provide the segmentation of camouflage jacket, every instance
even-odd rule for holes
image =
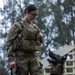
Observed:
[[[8,56],[9,60],[13,60],[14,58],[14,52],[19,49],[20,51],[20,49],[23,50],[32,50],[30,51],[35,50],[40,50],[40,48],[41,44],[39,39],[37,38],[38,34],[39,36],[40,30],[35,24],[31,23],[27,23],[22,20],[20,20],[18,21],[11,26],[13,27],[11,27],[7,36],[6,49],[8,53]]]

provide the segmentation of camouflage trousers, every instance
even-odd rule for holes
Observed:
[[[43,70],[41,66],[40,65],[40,64],[35,56],[31,54],[24,54],[24,56],[21,55],[20,57],[17,57],[17,61],[15,62],[17,62],[16,75],[43,75]]]

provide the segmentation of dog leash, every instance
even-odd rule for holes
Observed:
[[[13,75],[12,70],[12,68],[10,68],[2,75],[6,75],[11,69],[11,75]]]

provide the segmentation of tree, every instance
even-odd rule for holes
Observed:
[[[75,13],[74,15],[74,10],[75,4],[74,6],[75,2],[74,0],[67,0],[61,1],[63,0],[57,0],[57,2],[55,4],[51,3],[51,7],[54,18],[52,25],[52,28],[56,30],[55,31],[54,33],[56,34],[54,38],[53,37],[53,41],[54,47],[58,48],[59,46],[63,46],[65,44],[69,44],[67,45],[71,44],[75,44],[73,43],[71,42],[74,42],[75,37],[73,36],[75,36],[74,33],[75,33],[74,28],[75,27],[74,22],[75,24],[74,20],[75,16],[74,18]]]
[[[56,49],[61,46],[65,44],[71,44],[73,42],[74,42],[73,44],[75,44],[75,36],[74,38],[75,34],[75,27],[74,22],[75,24],[74,18],[75,20],[75,13],[74,15],[75,10],[74,9],[75,5],[73,4],[75,4],[74,0],[58,0],[54,2],[52,1],[54,0],[30,0],[32,1],[28,0],[6,0],[6,1],[4,0],[4,8],[0,10],[0,12],[3,16],[4,14],[4,17],[2,21],[0,22],[2,25],[2,27],[5,27],[6,31],[6,33],[4,35],[6,38],[7,32],[9,25],[13,25],[13,24],[17,19],[22,18],[23,18],[24,14],[24,12],[23,12],[26,6],[32,2],[37,6],[39,10],[39,14],[37,18],[34,22],[37,24],[35,25],[38,25],[41,30],[42,34],[43,32],[44,38],[41,50],[41,55],[45,54],[46,57],[48,54],[49,49]]]

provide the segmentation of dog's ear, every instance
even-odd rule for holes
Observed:
[[[49,50],[49,57],[51,57],[52,51]]]
[[[66,59],[67,59],[67,55],[63,55],[65,56],[62,56],[61,61],[61,63],[65,63]]]
[[[50,63],[51,63],[51,60],[49,59],[46,60]]]
[[[54,59],[55,54],[51,51],[49,49],[49,57],[52,59]]]
[[[39,63],[42,68],[43,66],[43,65],[40,61]]]

